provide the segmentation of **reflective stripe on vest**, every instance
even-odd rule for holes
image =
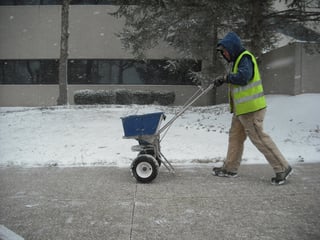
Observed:
[[[230,89],[229,93],[230,103],[232,110],[237,115],[243,114],[256,111],[266,107],[266,101],[264,96],[262,82],[260,76],[259,70],[254,56],[248,51],[244,51],[243,53],[239,55],[235,62],[232,73],[238,73],[238,66],[241,60],[244,55],[249,55],[253,63],[253,67],[254,75],[247,85],[243,86],[229,84]]]
[[[260,93],[253,95],[245,97],[235,100],[235,103],[238,104],[250,101],[251,100],[259,98],[265,95],[264,94],[263,92],[261,93]]]
[[[240,86],[236,88],[233,88],[233,93],[238,93],[238,92],[247,90],[251,88],[259,85],[263,83],[261,82],[263,81],[259,80],[255,82],[252,82],[244,86]]]

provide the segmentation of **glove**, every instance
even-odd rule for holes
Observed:
[[[214,79],[213,83],[215,87],[218,87],[224,84],[225,82],[226,84],[227,79],[227,75],[223,75],[221,76],[220,76]]]

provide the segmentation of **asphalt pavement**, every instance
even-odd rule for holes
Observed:
[[[70,168],[50,167],[28,168],[6,167],[0,168],[0,225],[25,239],[53,240],[98,240],[102,239],[131,240],[155,239],[194,240],[235,240],[249,239],[266,240],[320,240],[320,163],[310,164],[302,163],[293,166],[294,172],[284,186],[272,186],[269,181],[274,175],[270,165],[241,165],[238,178],[224,178],[211,176],[211,166],[207,165],[176,168],[176,173],[172,174],[161,168],[158,176],[151,184],[139,184],[131,176],[128,168],[102,167],[84,167]]]

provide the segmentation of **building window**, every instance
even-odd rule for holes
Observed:
[[[55,5],[62,4],[62,0],[1,0],[0,3],[0,5]]]
[[[123,4],[130,5],[138,4],[141,0],[71,0],[70,4],[75,5],[81,4],[82,5],[119,5]],[[0,5],[61,5],[63,0],[0,0]]]
[[[168,67],[168,61],[164,60],[150,60],[146,62],[129,59],[100,59],[96,60],[78,59],[68,60],[68,84],[113,84],[136,85],[144,84],[163,85],[194,85],[190,74],[190,70],[196,72],[201,71],[201,61],[185,60],[179,61],[179,66],[176,71]],[[58,84],[58,74],[59,60],[0,60],[0,84]]]
[[[0,60],[0,84],[58,84],[58,60]]]
[[[138,3],[142,0],[71,0],[71,3],[69,4],[80,4],[84,5],[88,4],[107,5],[119,5],[123,4],[127,5],[131,5],[140,4]]]
[[[69,60],[68,69],[68,80],[70,84],[134,84],[132,85],[141,84],[166,85],[190,85],[194,84],[190,75],[190,70],[196,72],[201,71],[201,61],[185,60],[181,61],[179,65],[179,70],[174,71],[167,67],[169,63],[165,60],[150,60],[147,62],[132,60],[121,59],[113,60],[80,60]]]

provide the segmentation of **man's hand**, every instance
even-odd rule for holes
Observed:
[[[225,82],[226,84],[227,79],[227,75],[222,75],[214,79],[213,83],[215,87],[218,87],[224,84]]]

